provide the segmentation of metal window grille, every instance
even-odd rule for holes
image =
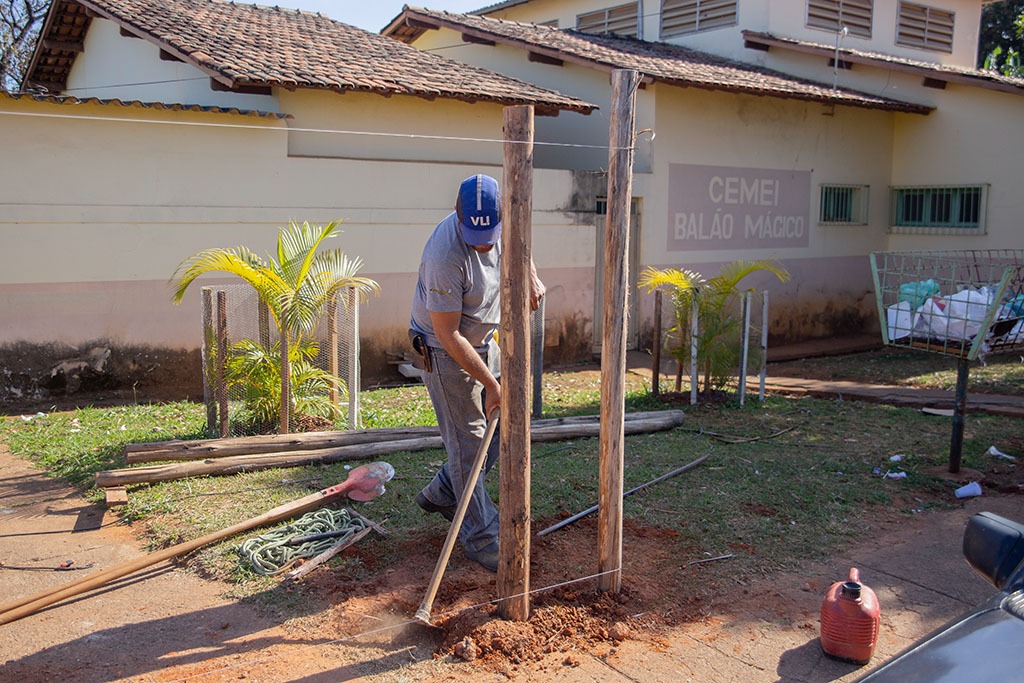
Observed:
[[[899,2],[896,44],[904,46],[951,53],[953,49],[953,39],[955,19],[955,12],[909,2]]]
[[[931,187],[892,187],[890,224],[892,232],[916,234],[984,234],[987,197],[987,185]]]
[[[808,0],[807,7],[807,26],[837,32],[841,31],[845,26],[852,35],[868,38],[872,36],[872,24],[873,0]]]
[[[738,0],[662,0],[660,36],[664,38],[695,33],[734,25],[738,24]]]
[[[820,189],[819,222],[823,224],[852,225],[867,225],[869,187],[862,185],[822,185]]]
[[[340,378],[343,384],[341,391],[328,391],[328,398],[342,411],[344,426],[349,429],[362,428],[360,409],[359,318],[359,298],[355,289],[342,292],[323,313],[313,336],[319,351],[312,365]],[[204,288],[203,307],[204,342],[202,350],[204,373],[204,399],[207,409],[208,431],[218,433],[217,425],[225,420],[220,413],[221,391],[226,391],[227,419],[231,436],[242,435],[246,427],[242,418],[245,401],[245,388],[237,385],[228,385],[220,379],[216,323],[218,316],[215,309],[214,297],[207,294],[212,288]],[[215,287],[226,294],[226,329],[228,357],[240,342],[252,341],[264,349],[273,349],[279,342],[279,333],[265,306],[261,305],[254,289],[245,284],[232,284]],[[292,429],[300,428],[293,415]]]
[[[639,2],[633,2],[613,7],[577,15],[576,28],[581,31],[593,33],[604,33],[635,37],[639,37]]]

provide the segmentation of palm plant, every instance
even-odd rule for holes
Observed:
[[[201,275],[218,271],[236,275],[254,287],[260,300],[267,306],[279,330],[278,356],[280,368],[280,429],[282,433],[289,431],[292,404],[291,373],[292,346],[299,347],[314,333],[325,306],[337,298],[347,303],[346,297],[337,297],[342,290],[355,289],[364,300],[371,293],[379,293],[379,285],[374,280],[356,275],[362,266],[362,259],[349,257],[339,248],[320,251],[322,243],[337,232],[339,223],[335,221],[323,226],[292,222],[279,232],[275,257],[270,255],[263,259],[245,247],[206,249],[184,260],[178,267],[172,279],[174,288],[173,300],[179,304],[188,287]]]
[[[279,421],[281,400],[280,366],[280,344],[273,344],[269,349],[252,340],[242,340],[235,345],[226,366],[227,383],[244,388],[243,402],[247,420],[261,431],[267,426],[272,426]],[[341,414],[340,408],[330,399],[329,393],[334,388],[345,394],[346,388],[341,379],[313,364],[319,352],[319,345],[309,339],[291,346],[289,362],[291,374],[291,401],[294,413],[322,417],[335,421]]]
[[[676,339],[667,349],[682,367],[689,354],[688,344],[695,302],[697,313],[697,363],[699,371],[703,376],[703,390],[707,391],[724,387],[741,358],[740,339],[742,322],[735,314],[740,293],[739,284],[744,278],[756,272],[768,271],[784,282],[789,279],[789,272],[770,260],[738,261],[725,265],[717,276],[707,279],[696,271],[671,268],[663,270],[649,267],[640,273],[638,285],[650,292],[656,289],[664,289],[670,293],[677,323],[668,333]]]

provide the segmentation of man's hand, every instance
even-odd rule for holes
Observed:
[[[530,269],[530,308],[534,311],[538,309],[542,298],[546,292],[546,288],[538,276],[534,264],[531,258]]]

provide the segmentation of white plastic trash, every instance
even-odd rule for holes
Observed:
[[[980,484],[973,481],[955,490],[956,497],[961,499],[964,498],[974,497],[982,495],[982,489]]]
[[[897,304],[888,307],[887,312],[887,319],[888,339],[893,340],[904,338],[910,335],[913,330],[913,315],[910,302],[902,301]]]

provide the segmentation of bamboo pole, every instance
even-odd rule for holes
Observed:
[[[618,593],[621,589],[622,547],[622,513],[625,371],[626,313],[628,302],[628,262],[636,90],[639,83],[639,74],[634,70],[617,70],[612,73],[612,104],[609,147],[608,198],[604,263],[604,305],[601,382],[601,443],[599,476],[598,587],[600,591]]]
[[[500,409],[501,422],[499,460],[500,464],[498,593],[500,614],[506,619],[524,621],[529,617],[530,513],[530,417],[529,413],[531,377],[530,327],[531,237],[533,162],[534,109],[531,105],[504,107],[504,191],[502,200],[501,331],[500,335],[502,399]]]
[[[280,330],[280,374],[281,388],[279,433],[286,434],[290,432],[291,392],[290,352],[288,332],[284,321],[279,320]]]

